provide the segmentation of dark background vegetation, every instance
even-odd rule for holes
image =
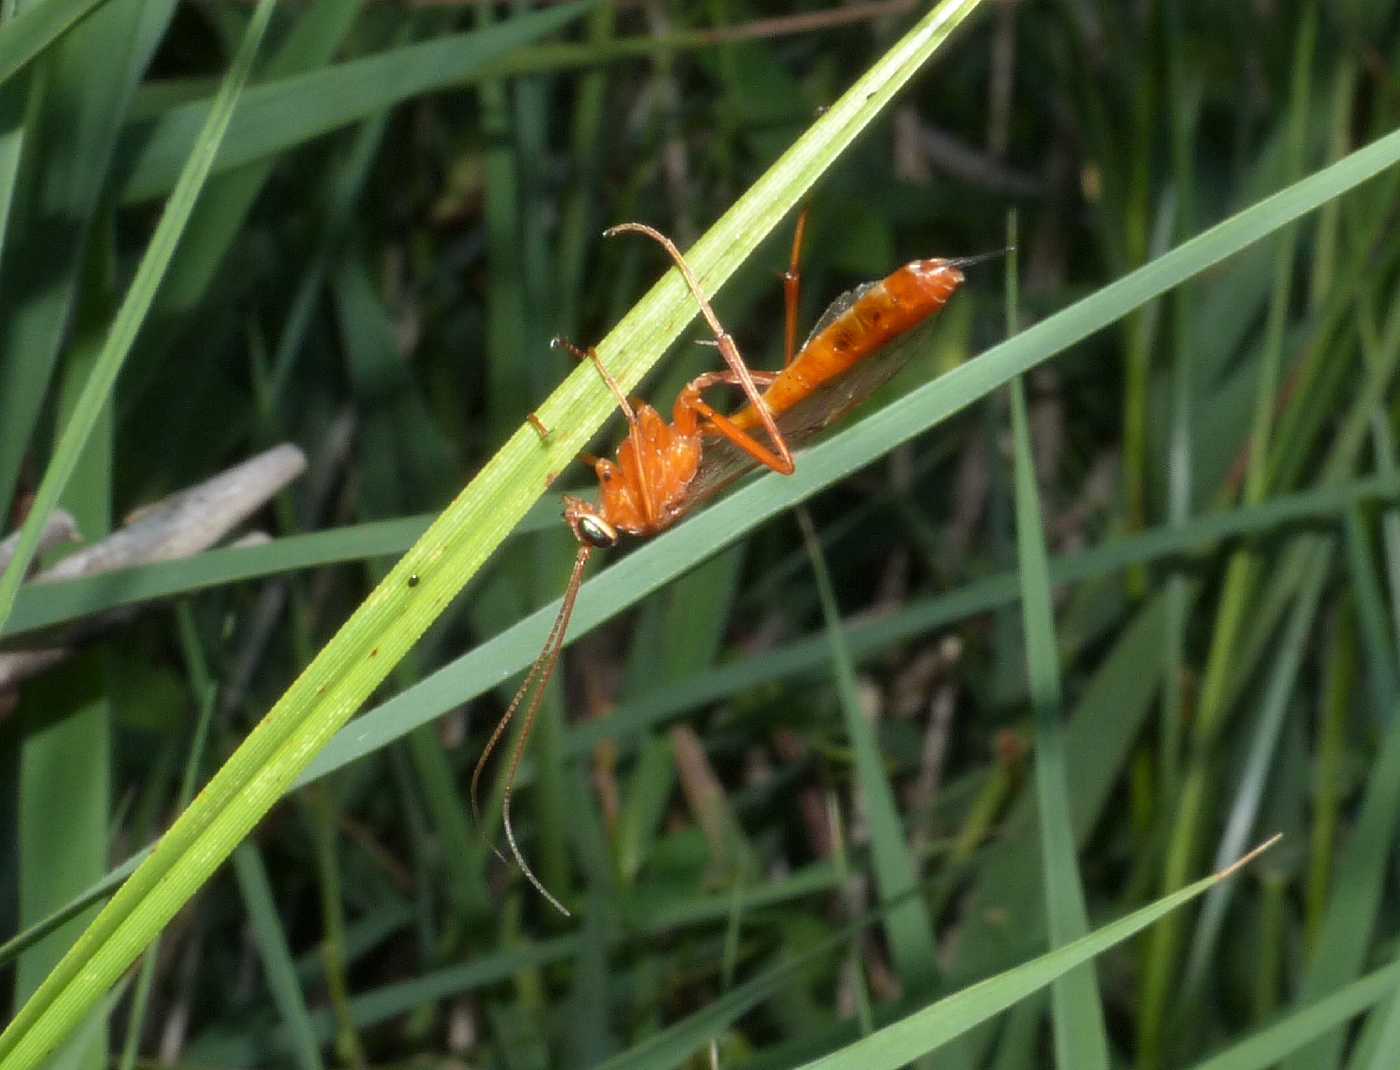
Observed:
[[[166,932],[151,966],[111,1015],[107,1044],[190,1066],[354,1065],[595,1066],[612,1057],[675,1066],[642,1046],[669,1026],[692,1022],[695,1059],[714,1035],[723,1068],[792,1066],[1045,949],[1037,847],[1028,813],[1034,750],[1019,606],[987,580],[1016,567],[1006,404],[995,396],[808,503],[859,658],[859,687],[921,876],[927,943],[900,947],[880,923],[865,811],[810,565],[795,519],[772,522],[568,650],[539,746],[569,747],[564,729],[624,711],[642,723],[524,776],[515,811],[524,850],[578,916],[568,923],[477,844],[466,782],[511,684],[287,800]],[[912,4],[786,5],[728,2],[602,6],[557,35],[579,52],[520,51],[488,79],[421,95],[279,155],[245,211],[195,213],[202,244],[183,246],[118,384],[109,432],[110,480],[85,532],[283,440],[306,449],[311,471],[257,518],[274,537],[438,511],[570,369],[549,338],[598,339],[662,271],[655,247],[600,231],[636,219],[691,243],[917,16]],[[1400,910],[1393,872],[1397,655],[1393,488],[1192,553],[1098,558],[1055,592],[1064,706],[1074,719],[1079,858],[1092,926],[1153,900],[1277,829],[1286,843],[1236,881],[1223,915],[1192,913],[1097,960],[1107,1039],[1120,1065],[1186,1066],[1394,959]],[[1090,293],[1173,245],[1398,125],[1400,8],[1388,2],[988,2],[812,192],[804,270],[803,327],[838,293],[913,258],[996,250],[1016,212],[1023,326]],[[1392,172],[1044,365],[1027,379],[1046,539],[1055,557],[1392,469],[1400,218]],[[379,557],[204,591],[147,612],[0,706],[0,933],[37,922],[150,839],[172,818],[206,681],[217,687],[202,783],[393,561]],[[5,364],[37,359],[20,317],[49,272],[74,271],[74,300],[36,432],[0,426],[18,465],[17,513],[38,479],[87,337],[110,316],[161,208],[127,186],[147,121],[211,91],[244,30],[252,5],[218,2],[179,5],[131,99],[113,105],[120,136],[96,175],[89,219],[49,234],[22,215],[4,249]],[[389,695],[558,595],[573,551],[550,496],[540,534],[512,540],[391,679]],[[334,2],[282,4],[263,49],[281,75],[519,16],[528,6],[367,4],[345,16],[324,57],[286,47]],[[1002,267],[977,267],[893,393],[969,359],[1005,335]],[[780,364],[785,224],[718,295],[718,311],[756,367]],[[1052,1065],[1049,999],[1040,995],[935,1059],[939,1067]],[[61,767],[105,800],[84,816],[24,776],[25,747],[75,710],[101,724]],[[1384,1000],[1363,1029],[1291,1051],[1295,1068],[1387,1066]],[[661,408],[715,353],[683,343],[642,388]],[[78,930],[71,925],[24,953],[0,985],[28,992]],[[706,1025],[705,1015],[805,954],[806,966]],[[1260,390],[1273,420],[1267,453],[1249,460]],[[310,1010],[269,984],[279,946],[296,960],[282,976]],[[64,151],[59,97],[42,148]],[[718,679],[703,702],[655,700]]]

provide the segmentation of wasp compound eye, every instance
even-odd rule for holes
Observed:
[[[578,530],[584,541],[597,548],[608,549],[616,546],[619,537],[615,529],[600,518],[586,514],[579,519]]]

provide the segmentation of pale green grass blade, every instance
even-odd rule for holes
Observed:
[[[528,664],[537,652],[553,612],[545,608],[357,719],[354,730],[331,742],[299,781],[304,784],[386,745],[414,727],[489,689],[499,673],[507,675]],[[1292,496],[1281,496],[1263,505],[1208,515],[1180,528],[1159,528],[1142,535],[1112,540],[1100,548],[1052,560],[1051,583],[1057,586],[1099,577],[1132,565],[1207,550],[1221,538],[1266,532],[1278,526],[1318,518],[1336,517],[1355,502],[1377,497],[1388,500],[1400,493],[1400,483],[1373,478]],[[770,650],[763,658],[722,665],[625,703],[608,718],[573,727],[571,747],[578,753],[607,737],[619,736],[701,705],[790,676],[809,673],[824,665],[829,655],[827,641],[819,635]],[[1018,576],[1011,571],[980,579],[956,591],[915,601],[895,614],[849,626],[846,636],[854,657],[861,659],[959,620],[1014,603],[1020,597]],[[582,631],[608,618],[602,611],[594,616],[588,608],[610,590],[632,591],[631,560],[649,551],[646,546],[584,586],[573,628]],[[615,612],[633,604],[635,598],[620,602]]]
[[[537,39],[565,27],[585,13],[594,0],[516,16],[488,30],[448,36],[255,86],[248,91],[230,123],[228,136],[212,166],[215,175],[293,147],[423,93],[460,86],[484,74],[488,64]],[[131,171],[121,194],[127,203],[159,197],[171,188],[209,111],[211,102],[197,101],[174,108],[149,128],[129,133],[121,150],[131,158]]]
[[[0,630],[0,638],[19,635],[66,623],[118,607],[242,581],[269,577],[288,571],[397,555],[409,548],[431,524],[432,516],[420,515],[353,525],[312,533],[285,536],[262,546],[216,549],[189,558],[134,567],[73,580],[22,586],[9,621]],[[511,534],[516,536],[559,527],[559,509],[555,501],[537,503]]]
[[[218,773],[0,1037],[0,1055],[16,1067],[33,1065],[81,1016],[196,890],[402,657],[490,555],[556,473],[613,410],[615,402],[592,368],[579,368],[540,409],[540,417],[557,432],[544,447],[528,425],[521,428],[376,589]],[[733,207],[690,252],[690,264],[710,291],[720,284],[977,5],[967,0],[942,4],[924,18],[847,91]],[[630,388],[695,314],[694,304],[678,275],[672,270],[597,347],[625,389]]]
[[[402,553],[424,532],[432,518],[413,516],[279,538],[263,546],[212,550],[186,559],[141,566],[79,579],[21,587],[10,621],[0,632],[1,639],[71,622],[113,608],[291,571]],[[1400,474],[1368,477],[1291,495],[1276,496],[1261,505],[1215,511],[1173,531],[1158,527],[1129,538],[1111,539],[1097,548],[1051,559],[1051,583],[1059,585],[1097,578],[1135,564],[1207,552],[1222,538],[1266,533],[1281,527],[1318,520],[1328,522],[1355,506],[1400,497]],[[934,601],[971,599],[966,615],[1013,601],[1017,578],[1010,573],[985,578]],[[548,499],[536,504],[511,534],[516,535],[559,527],[558,502]],[[864,634],[864,626],[856,626],[852,635]]]
[[[322,1065],[318,1041],[295,969],[264,864],[256,845],[246,842],[233,853],[234,869],[267,981],[281,1014],[285,1030],[290,1034],[292,1054],[296,1065],[306,1070],[318,1070]]]
[[[1350,1019],[1380,1001],[1392,996],[1400,982],[1400,964],[1392,964],[1350,983],[1342,989],[1289,1014],[1281,1020],[1246,1040],[1194,1065],[1190,1070],[1264,1070],[1279,1065],[1282,1060],[1306,1050],[1310,1041],[1342,1026]],[[1394,1064],[1394,1049],[1384,1053],[1381,1065],[1388,1067]]]
[[[935,1003],[843,1049],[806,1065],[805,1070],[893,1070],[938,1048],[999,1013],[1148,926],[1212,887],[1229,874],[1218,874],[1203,879],[1099,929],[1089,935]]]
[[[871,718],[865,713],[859,697],[853,665],[827,567],[814,528],[806,511],[799,510],[798,519],[812,563],[830,646],[832,668],[847,735],[853,748],[857,782],[870,830],[874,875],[882,905],[888,909],[884,920],[887,942],[904,990],[911,994],[930,991],[939,980],[932,920],[922,895],[908,895],[919,887],[919,870],[910,846]]]
[[[1067,945],[1088,933],[1088,918],[1077,860],[1069,787],[1059,659],[1043,525],[1022,382],[1018,377],[1011,383],[1011,408],[1014,450],[1014,493],[1023,625],[1031,703],[1035,713],[1036,790],[1047,926],[1052,949]],[[1093,965],[1085,964],[1054,981],[1051,998],[1057,1065],[1107,1070],[1109,1059],[1103,1009]]]
[[[939,422],[1161,293],[1400,161],[1400,130],[1235,215],[1155,261],[1029,329],[804,453],[792,477],[764,476],[630,554],[626,560],[584,586],[570,631],[574,637],[604,621],[767,519],[786,510]],[[441,672],[419,686],[439,688],[441,704],[429,712],[411,703],[389,703],[360,719],[347,737],[329,746],[303,778],[303,783],[396,737],[429,718],[530,664],[558,607],[546,607],[492,641],[490,656],[480,656],[486,647],[470,653],[453,668],[468,682],[450,699]],[[577,374],[539,411],[548,426],[573,426],[566,404],[583,405],[572,393]],[[582,447],[582,439],[556,437],[569,450]],[[523,440],[519,432],[509,448],[515,450]],[[624,389],[635,380],[624,371]],[[1171,532],[1159,531],[1159,538],[1171,540]]]
[[[0,87],[4,86],[10,78],[105,0],[45,0],[27,7],[12,19],[0,24]]]
[[[271,15],[272,0],[261,0],[254,20],[209,113],[208,120],[185,167],[118,312],[89,379],[61,435],[27,517],[16,554],[0,580],[0,625],[9,617],[19,585],[33,557],[41,530],[78,462],[83,447],[109,397],[112,386],[136,338],[204,182]]]

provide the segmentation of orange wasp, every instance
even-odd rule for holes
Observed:
[[[800,350],[796,346],[800,254],[806,223],[805,211],[798,219],[789,268],[785,275],[785,366],[780,372],[750,371],[675,243],[648,225],[630,222],[608,229],[606,237],[634,231],[652,238],[665,249],[682,275],[709,326],[727,369],[698,376],[683,389],[674,405],[670,425],[650,404],[630,401],[590,346],[585,350],[556,338],[575,358],[590,360],[615,396],[630,429],[611,460],[581,454],[600,480],[599,505],[565,495],[563,515],[579,546],[558,613],[543,648],[488,740],[471,778],[472,809],[481,828],[477,787],[484,768],[527,695],[523,727],[509,760],[502,792],[502,821],[512,858],[533,887],[566,917],[570,912],[545,888],[518,850],[510,815],[513,784],[547,684],[557,664],[587,562],[594,550],[615,548],[622,533],[645,537],[666,529],[702,501],[757,464],[787,475],[795,470],[791,449],[833,422],[894,374],[912,352],[911,333],[942,308],[965,280],[961,268],[983,258],[915,260],[883,279],[843,294],[826,311]],[[748,405],[728,417],[704,402],[702,393],[715,386],[738,387]],[[542,435],[549,433],[532,413],[531,422]],[[761,426],[768,444],[753,436]]]

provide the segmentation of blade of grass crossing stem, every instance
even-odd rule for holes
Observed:
[[[830,645],[832,669],[848,735],[854,752],[857,780],[869,825],[876,883],[882,903],[889,904],[918,886],[918,870],[905,834],[872,720],[863,709],[857,689],[854,670],[824,556],[812,522],[804,507],[796,514],[811,560]],[[891,910],[885,921],[888,943],[906,993],[928,991],[938,979],[932,923],[922,897],[910,896],[906,903]]]
[[[1018,378],[1011,383],[1011,406],[1015,460],[1014,483],[1017,541],[1028,676],[1036,727],[1036,787],[1044,877],[1045,904],[1051,947],[1061,947],[1088,932],[1087,912],[1077,863],[1067,773],[1059,666],[1048,567],[1022,380]],[[1106,1032],[1097,980],[1092,965],[1087,964],[1060,977],[1052,988],[1052,1009],[1057,1066],[1093,1069],[1109,1067]]]
[[[463,587],[559,471],[615,408],[615,400],[592,368],[578,368],[537,411],[556,432],[544,445],[531,427],[523,425],[352,616],[164,836],[155,852],[122,888],[0,1038],[0,1062],[6,1069],[32,1066],[62,1038],[241,840]],[[945,0],[921,20],[850,87],[700,240],[687,256],[706,291],[713,293],[978,4],[973,0]],[[624,389],[630,389],[697,313],[680,275],[670,270],[596,348]]]
[[[1162,918],[1237,871],[1239,866],[1252,859],[1258,850],[1229,870],[1202,879],[1082,938],[939,1001],[840,1050],[806,1065],[802,1070],[895,1070],[970,1030]]]
[[[62,432],[23,527],[17,552],[0,579],[0,626],[7,619],[21,580],[33,557],[42,528],[73,471],[149,309],[182,232],[205,181],[275,5],[275,0],[259,0],[237,55],[211,107],[208,119],[184,168],[99,355],[95,367]]]

